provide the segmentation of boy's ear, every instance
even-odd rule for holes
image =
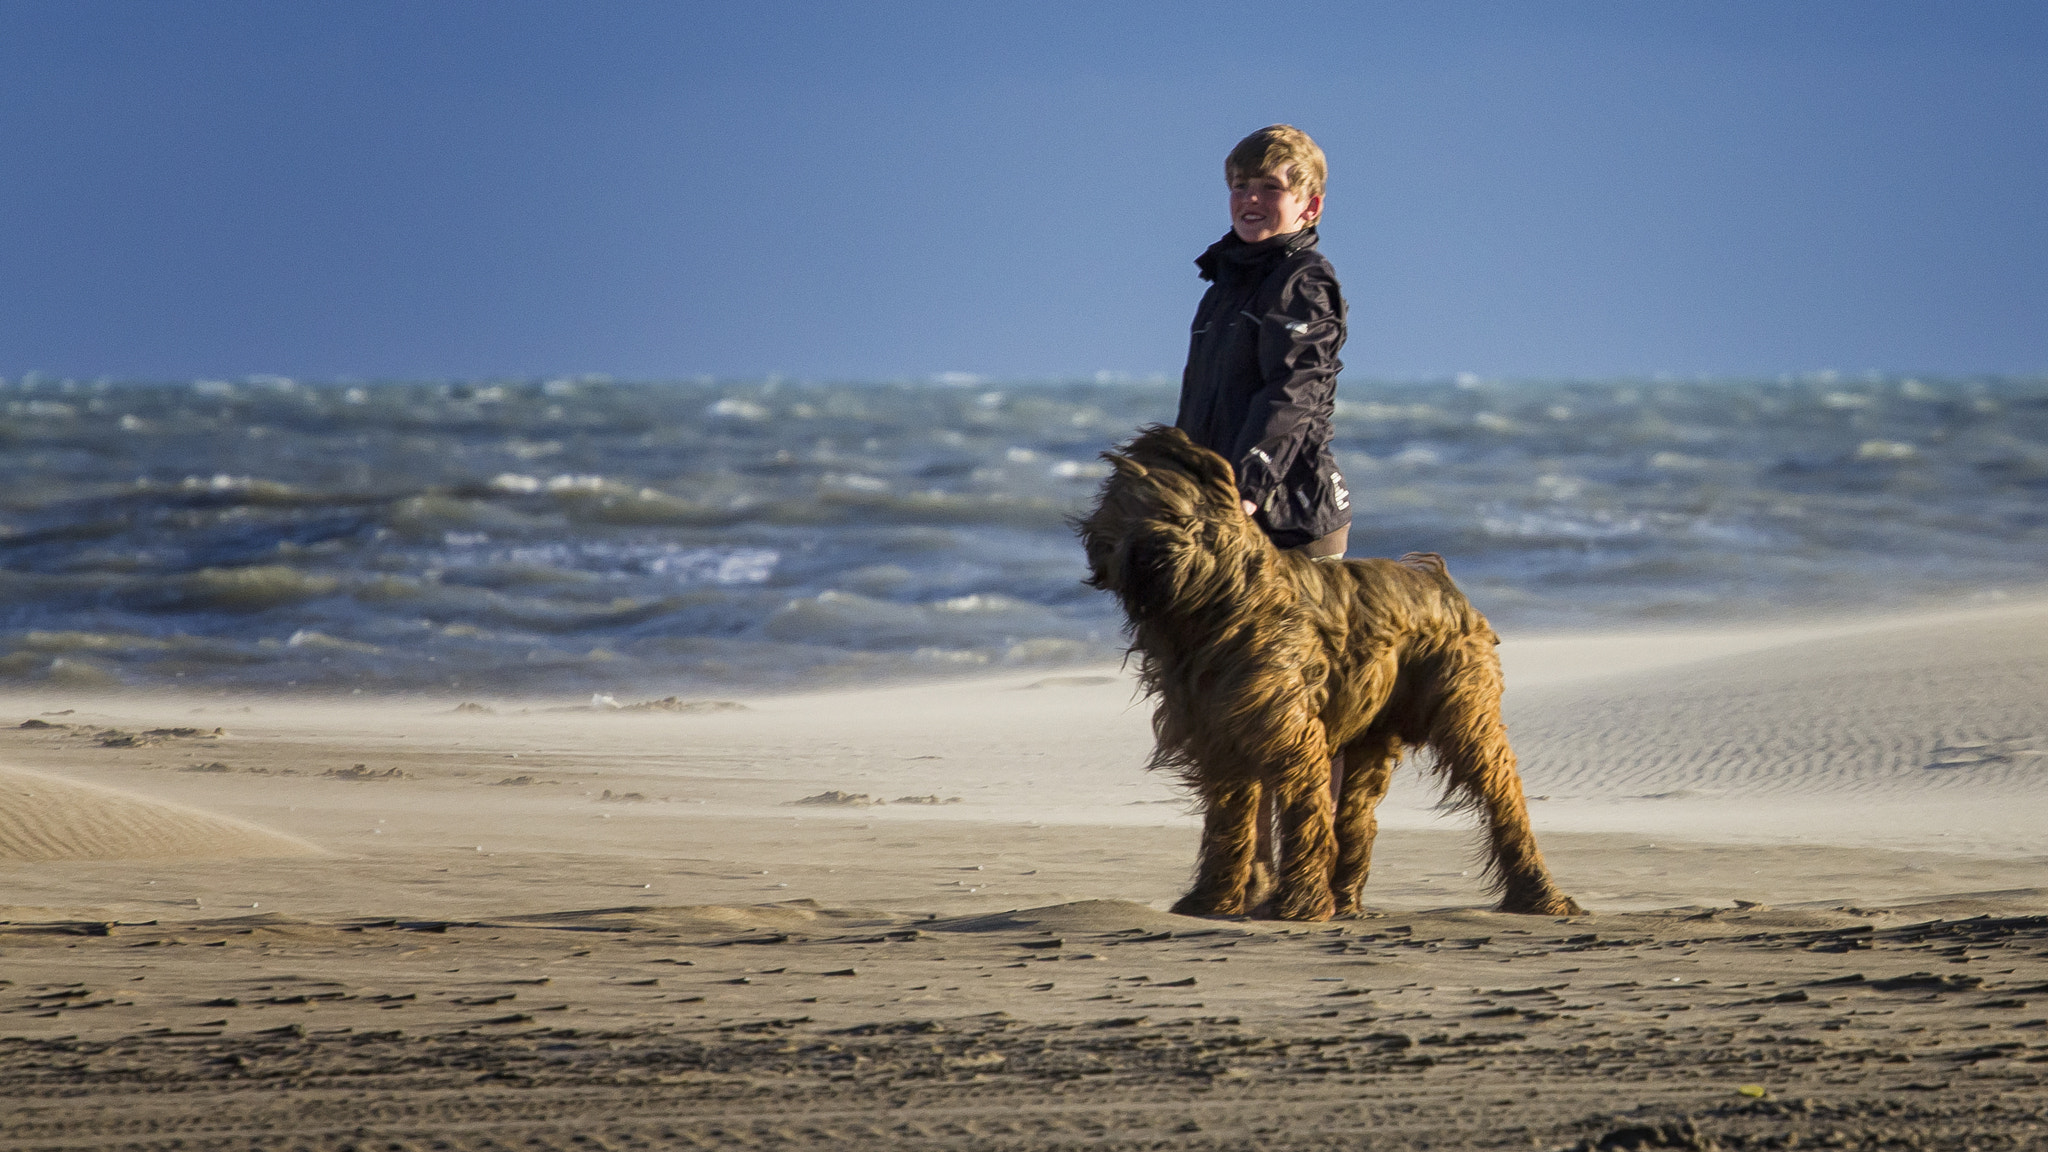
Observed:
[[[1323,194],[1318,194],[1309,198],[1305,207],[1304,216],[1308,224],[1313,225],[1319,223],[1323,204]]]

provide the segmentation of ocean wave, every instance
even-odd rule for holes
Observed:
[[[906,604],[835,590],[788,601],[765,621],[764,634],[775,640],[871,649],[914,649],[922,647],[978,648],[997,644],[1005,648],[1027,637],[1057,637],[1073,630],[1072,622],[1053,609],[1002,595],[974,594],[923,604]]]
[[[1141,425],[1172,418],[1174,389],[1154,384],[622,384],[600,378],[443,382],[314,382],[254,377],[153,386],[31,380],[0,384],[0,677],[34,683],[389,689],[489,682],[533,690],[798,683],[1114,656],[1122,641],[1114,604],[1088,588],[1066,519],[1085,507],[1106,469],[1098,454]],[[1438,552],[1505,629],[1840,609],[1954,598],[2039,584],[2048,545],[2048,379],[1812,375],[1764,380],[1344,383],[1331,428],[1355,498],[1354,553]]]

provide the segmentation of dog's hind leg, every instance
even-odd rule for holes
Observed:
[[[1194,886],[1172,907],[1173,913],[1192,916],[1249,914],[1251,908],[1247,898],[1252,885],[1255,855],[1260,841],[1258,827],[1261,811],[1261,786],[1255,781],[1234,781],[1206,791],[1204,825]]]
[[[1390,732],[1370,733],[1346,745],[1338,754],[1344,769],[1336,810],[1337,857],[1331,887],[1337,916],[1356,915],[1362,908],[1362,890],[1368,879],[1372,846],[1377,833],[1376,807],[1386,793],[1403,749],[1398,736]]]
[[[1448,654],[1441,674],[1439,707],[1427,741],[1437,754],[1440,769],[1448,773],[1447,793],[1459,793],[1486,818],[1489,851],[1488,872],[1501,896],[1501,912],[1560,915],[1580,913],[1579,905],[1556,888],[1541,855],[1530,823],[1515,758],[1500,715],[1502,679],[1490,636],[1466,638],[1462,650]]]

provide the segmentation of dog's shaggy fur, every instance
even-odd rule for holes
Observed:
[[[1487,872],[1505,912],[1569,914],[1580,908],[1555,886],[1538,851],[1500,712],[1502,684],[1494,631],[1455,587],[1438,556],[1322,562],[1276,548],[1241,510],[1231,465],[1173,428],[1154,426],[1106,458],[1113,467],[1092,513],[1074,524],[1085,546],[1093,586],[1114,592],[1126,613],[1143,685],[1156,698],[1154,766],[1175,771],[1199,797],[1205,818],[1196,879],[1173,911],[1195,915],[1251,915],[1267,910],[1283,919],[1320,920],[1358,912],[1377,824],[1374,811],[1406,749],[1430,747],[1450,798],[1485,815],[1488,836]],[[1264,811],[1277,825],[1279,864],[1274,877],[1262,851]],[[1341,755],[1341,784],[1332,795],[1332,755]]]

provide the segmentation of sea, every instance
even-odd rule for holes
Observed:
[[[29,377],[0,381],[0,688],[622,700],[869,684],[920,677],[1069,668],[1121,659],[1125,641],[1114,601],[1089,587],[1069,518],[1087,506],[1106,470],[1099,453],[1175,411],[1176,384],[1156,381],[804,383],[784,380],[625,382],[598,377],[472,381],[303,381],[271,376],[148,383]],[[1434,551],[1505,636],[1790,621],[2036,596],[2048,581],[2048,378],[1806,374],[1764,379],[1342,382],[1334,445],[1354,499],[1353,557]]]

